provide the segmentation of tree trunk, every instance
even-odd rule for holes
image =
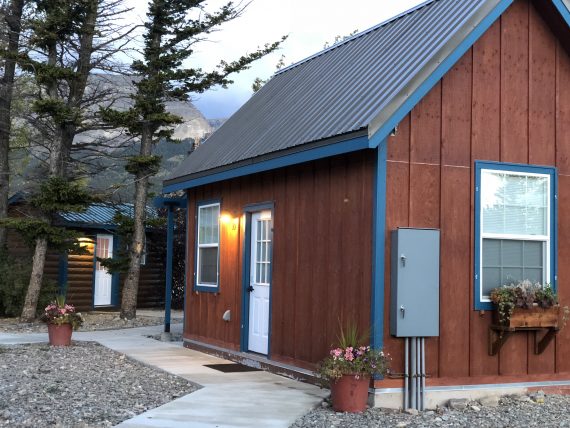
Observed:
[[[47,240],[42,238],[37,240],[32,263],[32,272],[26,296],[23,310],[21,316],[21,320],[24,322],[30,322],[34,320],[36,316],[37,305],[43,279],[43,274],[47,250]]]
[[[15,73],[15,59],[19,51],[19,43],[21,28],[21,21],[24,4],[24,0],[12,0],[10,6],[8,14],[5,18],[9,34],[8,40],[7,55],[5,62],[3,76],[0,80],[0,218],[6,218],[8,214],[9,182],[9,146],[11,130],[11,107],[13,95],[13,89]],[[0,251],[6,250],[7,232],[6,228],[0,228]]]
[[[134,229],[129,254],[129,267],[127,277],[123,286],[120,317],[126,319],[136,319],[136,312],[139,280],[140,276],[140,264],[144,243],[145,227],[146,207],[149,177],[145,171],[138,171],[136,175],[134,209]],[[151,155],[152,145],[152,130],[147,123],[143,128],[141,139],[140,155],[147,156]]]

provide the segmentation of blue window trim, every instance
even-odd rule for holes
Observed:
[[[558,202],[558,190],[557,169],[553,167],[486,161],[475,161],[475,204],[474,221],[475,225],[474,290],[474,301],[476,310],[492,310],[494,305],[490,302],[484,302],[480,301],[481,280],[480,275],[481,262],[480,258],[481,232],[480,224],[481,200],[481,170],[486,169],[503,171],[542,174],[549,175],[551,180],[550,199],[551,208],[550,211],[550,284],[555,292],[557,289],[557,269],[558,265],[557,242],[558,226],[557,222]]]
[[[199,211],[200,207],[208,205],[218,204],[220,208],[220,214],[221,212],[221,199],[211,199],[207,200],[197,201],[196,206],[195,220],[194,253],[194,271],[193,290],[200,292],[208,292],[215,293],[219,292],[220,286],[220,280],[219,276],[220,268],[220,248],[221,246],[219,228],[218,229],[218,247],[217,270],[217,286],[206,286],[198,284],[198,238],[199,216]]]
[[[274,218],[274,202],[265,202],[246,205],[243,209],[245,214],[245,236],[243,242],[243,264],[242,287],[242,298],[240,350],[243,352],[248,352],[249,326],[249,293],[247,289],[249,286],[251,263],[251,224],[252,214],[256,212],[267,210],[271,210],[271,225],[270,229],[271,243],[269,278],[270,283],[269,306],[269,326],[268,349],[267,358],[271,359],[271,345],[272,301],[272,296],[273,284],[272,280],[273,258],[273,248],[274,236],[273,232]]]

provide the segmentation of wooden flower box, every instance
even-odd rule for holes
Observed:
[[[504,344],[512,334],[521,331],[534,332],[534,350],[535,354],[541,354],[547,347],[554,338],[560,329],[561,317],[561,309],[558,304],[549,308],[543,308],[536,306],[527,309],[519,308],[515,308],[508,322],[501,324],[499,321],[498,310],[494,310],[494,324],[489,327],[489,355],[496,355],[500,350]],[[543,335],[541,339],[539,335]]]
[[[498,318],[498,310],[494,310],[494,324],[501,325],[505,327],[513,328],[530,327],[543,328],[558,327],[560,322],[560,305],[556,305],[548,308],[543,308],[536,306],[527,309],[519,308],[515,308],[509,320],[508,324],[500,324]]]

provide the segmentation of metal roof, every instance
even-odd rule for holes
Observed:
[[[117,204],[113,205],[109,204],[98,203],[96,204],[92,204],[83,212],[61,212],[57,214],[65,224],[92,226],[116,226],[114,219],[115,214],[118,213],[129,217],[133,217],[134,208],[132,204]],[[152,218],[157,216],[157,213],[155,209],[151,207],[147,207],[147,215]]]
[[[272,156],[279,156],[291,150],[309,148],[316,144],[326,144],[327,139],[359,131],[377,131],[387,119],[384,116],[394,111],[407,99],[422,79],[426,78],[474,28],[499,4],[501,0],[430,0],[409,11],[350,38],[279,72],[203,144],[187,157],[165,182],[166,185],[232,168]]]

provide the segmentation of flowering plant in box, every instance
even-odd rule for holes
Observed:
[[[56,299],[47,306],[41,319],[48,324],[60,325],[67,324],[71,324],[74,330],[77,330],[83,323],[83,318],[81,314],[75,311],[75,306],[65,303],[65,296],[57,296]]]
[[[371,347],[363,344],[367,336],[359,336],[356,326],[350,324],[345,330],[341,330],[339,337],[339,346],[331,349],[328,356],[321,362],[318,371],[319,376],[326,381],[335,381],[345,375],[352,375],[357,378],[362,377],[368,377],[374,375],[383,375],[387,373],[390,360],[389,356],[380,350],[371,349]]]

